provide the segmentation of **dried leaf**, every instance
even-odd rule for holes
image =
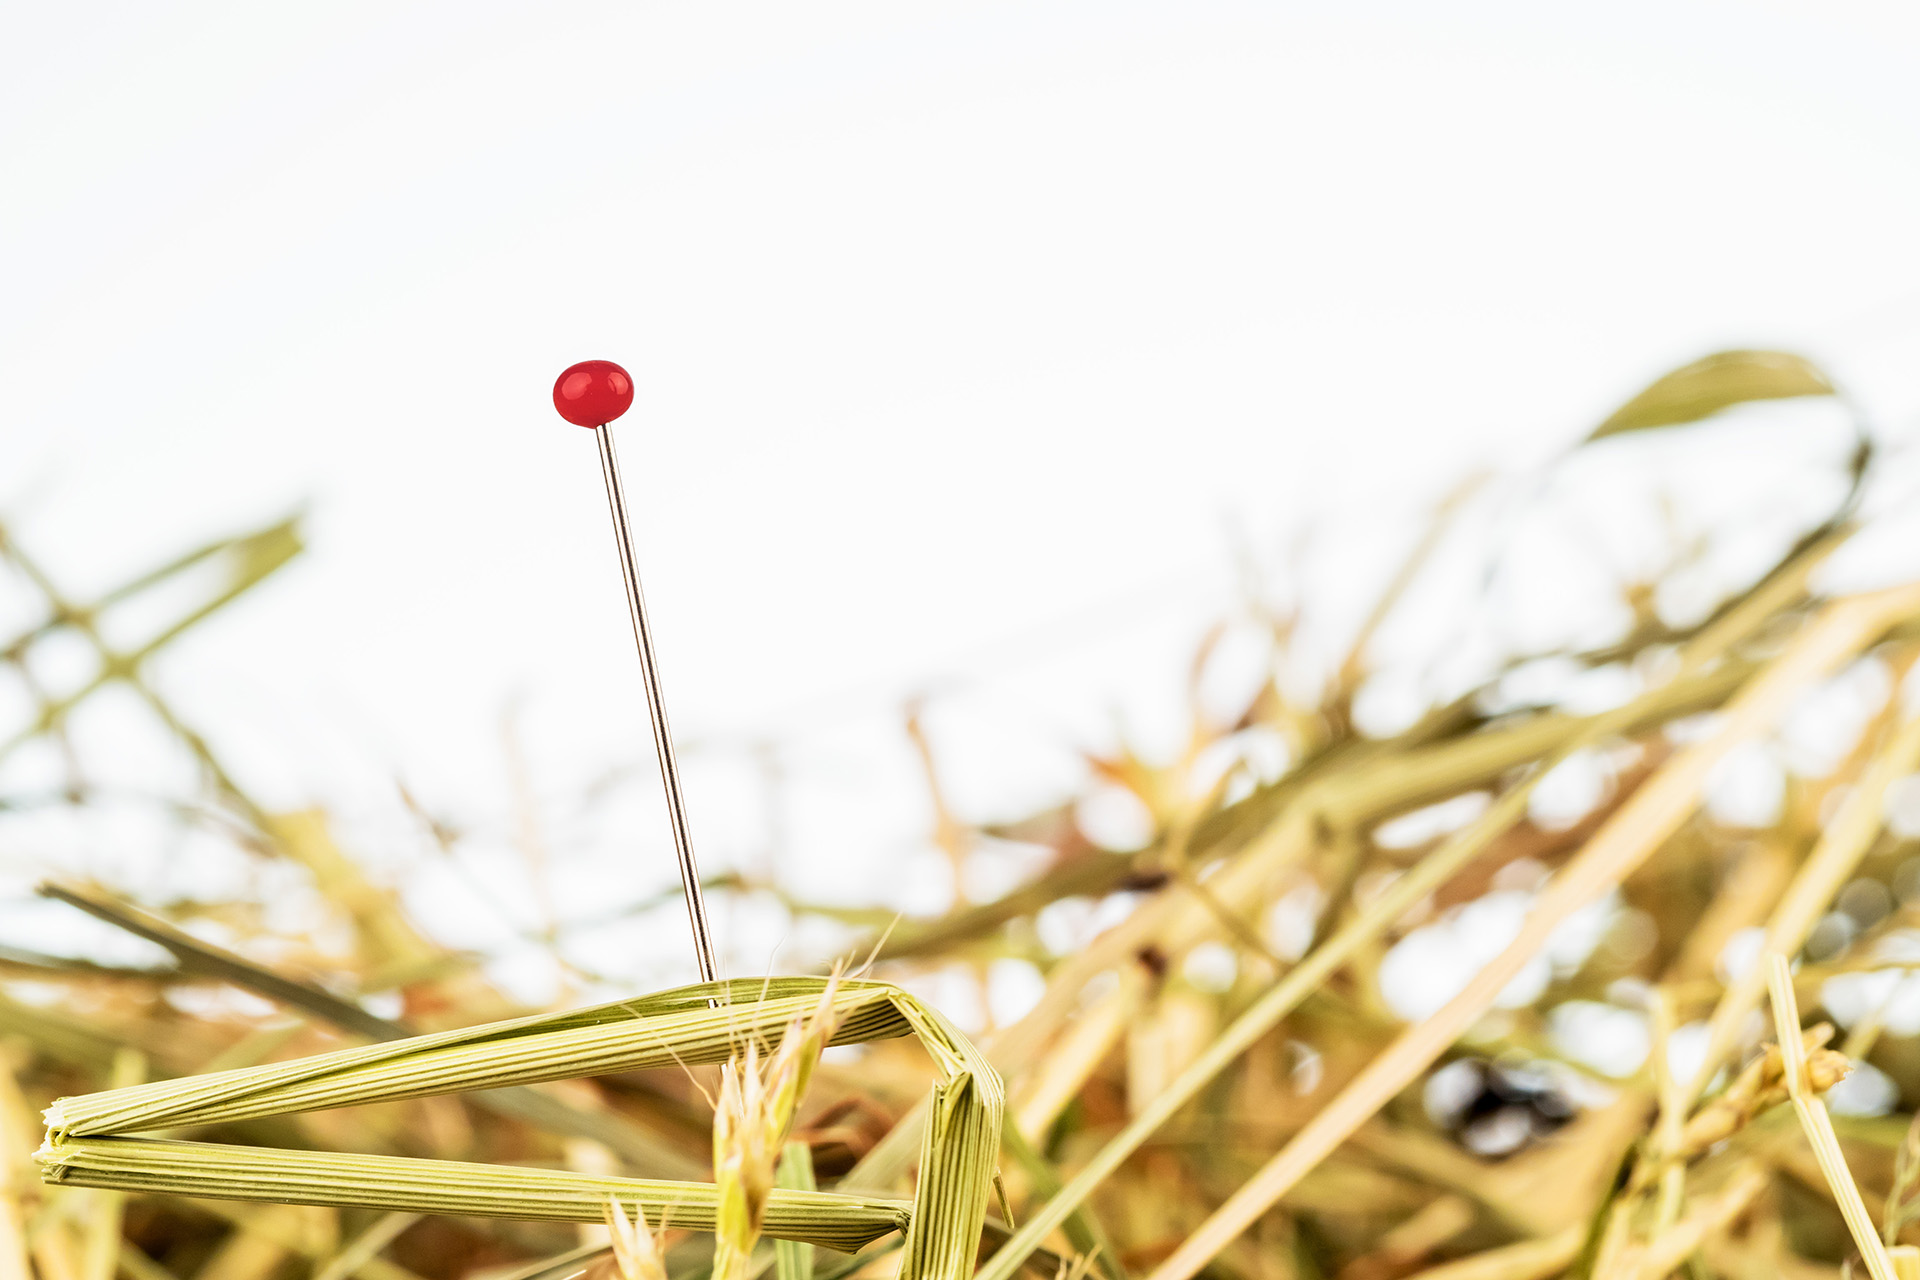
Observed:
[[[1588,442],[1615,435],[1694,422],[1735,405],[1752,401],[1833,394],[1835,389],[1825,374],[1805,358],[1785,352],[1757,350],[1735,350],[1713,354],[1661,377],[1621,407],[1587,438]]]

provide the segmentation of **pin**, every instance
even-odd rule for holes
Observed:
[[[556,410],[569,422],[592,429],[597,440],[633,628],[641,664],[645,692],[699,968],[704,981],[717,981],[717,969],[670,730],[662,695],[653,643],[630,536],[627,508],[609,424],[627,411],[633,399],[633,385],[626,371],[613,362],[597,360],[575,364],[563,372],[555,383],[553,397]]]

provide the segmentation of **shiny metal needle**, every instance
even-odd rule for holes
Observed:
[[[711,933],[689,828],[680,776],[663,697],[651,631],[631,541],[628,514],[610,424],[595,429],[634,634],[642,668],[644,687],[680,872],[702,980],[712,982],[718,977]]]

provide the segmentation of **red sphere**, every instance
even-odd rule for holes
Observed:
[[[572,365],[561,374],[554,385],[553,396],[555,407],[562,417],[575,425],[596,428],[612,421],[627,411],[633,400],[633,385],[630,377],[622,367],[610,361],[591,360]]]

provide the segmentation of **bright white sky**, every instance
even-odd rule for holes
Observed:
[[[1883,425],[1908,431],[1920,406],[1920,28],[1909,5],[1665,3],[1631,4],[442,4],[14,6],[0,42],[0,510],[80,595],[199,541],[310,504],[310,555],[162,664],[163,682],[264,794],[340,804],[373,853],[405,854],[391,779],[403,776],[433,808],[504,831],[501,713],[513,698],[540,792],[557,804],[615,765],[652,763],[591,439],[551,412],[552,378],[574,359],[615,358],[637,376],[639,400],[618,429],[676,728],[689,745],[694,828],[710,865],[752,860],[767,830],[747,743],[784,743],[795,881],[812,891],[937,906],[938,870],[917,871],[925,803],[897,728],[900,699],[925,688],[960,803],[975,817],[1019,814],[1075,780],[1074,748],[1109,741],[1116,710],[1149,745],[1167,742],[1184,659],[1205,621],[1231,605],[1235,537],[1276,560],[1285,535],[1325,516],[1397,530],[1477,464],[1517,473],[1563,447],[1650,377],[1714,348],[1751,344],[1806,350],[1839,374]],[[564,909],[584,910],[672,876],[659,814],[638,802],[597,832]],[[11,879],[50,847],[110,863],[113,833],[14,826],[0,849]],[[433,900],[462,941],[484,936],[484,908],[447,883]],[[1375,575],[1393,538],[1355,536],[1332,577]],[[742,968],[760,968],[781,938],[723,922]],[[650,975],[684,976],[678,925],[645,944]],[[109,708],[89,731],[110,761],[122,729]]]

